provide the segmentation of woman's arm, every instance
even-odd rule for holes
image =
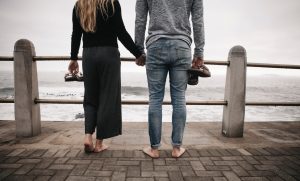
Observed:
[[[76,11],[76,4],[73,9],[72,21],[73,23],[73,28],[71,40],[71,60],[77,60],[78,58],[78,54],[80,46],[81,39],[83,31],[80,24],[79,19],[77,16]]]

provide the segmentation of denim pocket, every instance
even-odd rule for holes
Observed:
[[[176,53],[177,61],[178,61],[183,64],[190,64],[191,62],[191,49],[188,47],[189,48],[185,47],[176,47]]]

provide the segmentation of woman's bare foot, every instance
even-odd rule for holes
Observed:
[[[107,149],[109,147],[107,145],[103,144],[103,140],[101,140],[97,139],[96,141],[96,145],[94,151],[94,152],[98,153],[103,151]]]
[[[172,157],[177,158],[181,157],[184,153],[186,150],[185,148],[179,147],[173,147],[172,153]]]
[[[94,148],[92,140],[92,134],[86,134],[84,140],[84,151],[87,153],[93,152],[94,150]]]
[[[158,149],[154,149],[150,147],[147,147],[143,149],[143,152],[152,158],[159,158],[159,153]]]

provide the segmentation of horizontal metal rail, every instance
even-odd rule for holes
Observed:
[[[7,56],[0,56],[0,61],[12,61],[15,59],[13,57]]]
[[[252,63],[250,62],[246,64],[248,67],[267,68],[272,68],[291,69],[300,69],[300,65],[284,64],[276,64],[258,63]],[[70,56],[36,56],[32,58],[35,61],[66,61],[70,60]],[[230,62],[226,61],[207,60],[206,59],[205,64],[210,65],[223,65],[228,66]],[[11,56],[0,56],[0,61],[12,61],[15,59]],[[133,58],[123,57],[125,58],[121,58],[121,61],[126,62],[132,62],[136,60]],[[82,56],[81,58],[80,56],[78,60],[82,60]]]
[[[300,106],[300,102],[255,102],[249,101],[251,102],[246,102],[246,106]],[[83,102],[83,100],[75,100],[57,99],[37,99],[36,98],[35,103],[46,104],[82,104]],[[186,105],[227,105],[227,101],[221,100],[216,100],[212,101],[187,101]],[[145,100],[126,100],[121,102],[124,105],[148,105],[149,101]],[[14,99],[0,99],[0,103],[14,103]],[[171,102],[169,101],[164,101],[163,104],[166,105],[171,105]]]

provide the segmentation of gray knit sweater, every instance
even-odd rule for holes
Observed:
[[[193,28],[195,48],[194,52],[194,56],[199,57],[203,57],[203,48],[205,43],[204,34],[203,11],[203,0],[136,0],[136,10],[135,33],[135,41],[136,45],[141,49],[139,50],[144,50],[145,33],[146,29],[147,18],[148,12],[150,17],[148,31],[148,36],[146,40],[146,46],[148,47],[150,44],[163,37],[174,39],[181,39],[186,41],[190,46],[192,42],[191,33],[190,16],[191,14]]]

